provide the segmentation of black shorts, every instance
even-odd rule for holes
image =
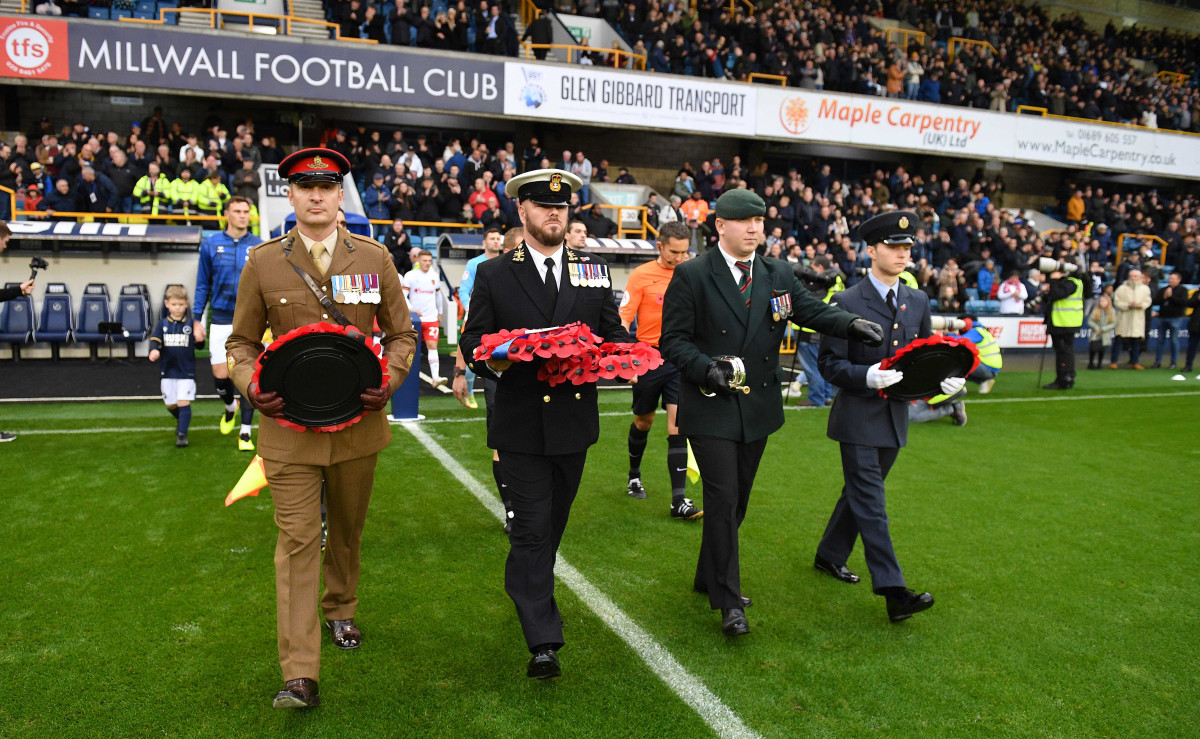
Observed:
[[[645,415],[653,412],[658,408],[661,397],[661,407],[665,410],[667,405],[678,405],[680,373],[674,365],[664,360],[662,365],[638,378],[638,382],[632,388],[632,410],[635,415]]]

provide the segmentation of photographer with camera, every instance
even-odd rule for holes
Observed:
[[[1083,324],[1084,310],[1084,300],[1090,296],[1090,288],[1076,274],[1079,268],[1077,264],[1043,258],[1038,261],[1038,269],[1049,277],[1041,284],[1040,293],[1043,297],[1042,306],[1045,316],[1045,326],[1054,348],[1056,375],[1055,381],[1043,386],[1043,389],[1063,390],[1072,388],[1076,379],[1074,346],[1075,334]]]
[[[797,346],[795,356],[807,378],[808,388],[807,399],[800,401],[797,407],[822,407],[832,402],[833,388],[820,374],[817,363],[818,352],[821,336],[812,328],[801,326],[796,333]],[[806,289],[817,299],[828,304],[833,295],[845,289],[842,275],[827,254],[814,258],[810,266],[806,267],[801,264],[794,264],[792,268],[795,275]],[[793,329],[798,327],[793,323]]]
[[[30,265],[33,273],[30,278],[14,287],[0,288],[0,303],[9,301],[25,295],[32,295],[35,285],[35,278],[36,270],[48,266],[46,262],[38,257],[34,257]],[[6,223],[0,222],[0,253],[4,252],[12,233]],[[0,431],[0,443],[12,441],[16,438],[15,434]]]

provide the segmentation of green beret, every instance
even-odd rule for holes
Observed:
[[[747,189],[736,189],[727,191],[720,196],[716,202],[715,212],[717,217],[728,220],[741,220],[765,215],[766,205],[762,198],[752,191]]]

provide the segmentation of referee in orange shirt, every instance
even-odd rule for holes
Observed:
[[[628,491],[631,497],[645,499],[647,494],[641,481],[641,463],[659,402],[667,413],[668,435],[667,465],[672,487],[672,500],[670,516],[693,521],[704,515],[685,495],[687,456],[686,438],[680,434],[676,421],[680,374],[673,364],[664,361],[663,365],[637,379],[633,385],[632,409],[634,416],[629,432],[628,443],[630,461]],[[622,324],[627,330],[637,320],[637,339],[657,347],[661,333],[664,296],[676,266],[688,258],[690,237],[689,228],[678,222],[668,222],[661,228],[657,243],[659,254],[656,260],[637,267],[629,276],[619,311]]]

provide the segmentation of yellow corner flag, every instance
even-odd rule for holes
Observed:
[[[686,475],[689,481],[694,484],[700,480],[700,473],[696,459],[689,441],[687,444],[687,470]]]
[[[224,503],[227,507],[237,500],[249,496],[257,496],[259,491],[268,484],[263,463],[263,459],[256,454],[237,483],[227,496]]]

